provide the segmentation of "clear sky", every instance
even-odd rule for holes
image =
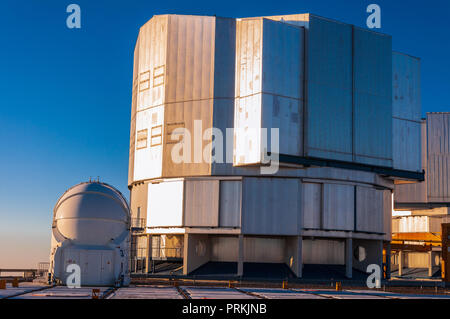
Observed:
[[[311,12],[322,16],[365,27],[367,4],[376,3],[381,7],[381,32],[393,35],[393,49],[422,58],[422,97],[423,113],[431,111],[450,111],[450,2],[446,0],[412,1],[357,0],[265,1],[185,1],[173,0],[157,1],[129,0],[125,1],[101,0],[1,0],[0,5],[0,234],[0,267],[34,267],[38,261],[47,261],[49,256],[52,210],[57,199],[67,188],[92,176],[115,186],[128,197],[127,180],[129,132],[132,78],[132,55],[139,28],[155,14],[169,13],[214,15],[230,17],[241,17]],[[71,2],[81,6],[81,29],[67,29],[66,24],[66,8]]]

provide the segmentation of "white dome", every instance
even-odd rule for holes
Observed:
[[[119,191],[107,184],[96,182],[88,182],[79,184],[67,190],[61,197],[56,204],[54,209],[53,224],[62,236],[73,241],[75,244],[88,245],[105,245],[115,240],[129,228],[130,213],[128,205],[125,199]]]

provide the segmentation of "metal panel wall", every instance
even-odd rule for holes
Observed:
[[[203,159],[203,150],[211,141],[210,134],[203,139],[204,130],[212,127],[214,83],[214,73],[215,17],[198,16],[169,15],[168,26],[167,71],[165,117],[165,129],[166,133],[164,147],[163,176],[170,177],[196,175],[210,175],[210,155]],[[190,151],[190,156],[187,163],[174,161],[172,152],[175,146],[180,146],[177,140],[172,140],[172,132],[177,128],[185,128],[191,135],[184,134],[183,152]],[[194,125],[196,120],[201,121],[201,127],[196,131]],[[189,137],[191,141],[187,143]]]
[[[341,240],[328,240],[316,239],[312,240],[308,239],[303,239],[303,264],[324,264],[343,265],[345,262],[345,242]]]
[[[427,196],[427,183],[428,179],[427,166],[427,129],[426,120],[421,120],[421,138],[420,136],[421,144],[421,169],[425,171],[425,181],[419,183],[405,184],[401,184],[395,185],[394,195],[394,199],[395,203],[405,204],[412,203],[425,203],[428,201]],[[394,148],[396,144],[395,141],[398,137],[394,135]],[[394,154],[398,151],[394,151]]]
[[[186,180],[185,185],[185,209],[184,222],[186,227],[217,227],[219,224],[219,180]]]
[[[165,101],[165,76],[167,40],[168,20],[168,15],[155,16],[142,27],[139,34],[139,68],[138,103],[137,107],[138,111],[151,107],[162,105]]]
[[[270,130],[267,134],[267,146],[261,128],[278,128],[280,136],[278,153],[301,155],[302,151],[303,60],[303,29],[282,23],[260,18],[239,20],[237,24],[236,73],[235,130],[235,138],[234,165],[260,163],[262,159],[262,152],[271,150],[270,139]]]
[[[380,233],[384,233],[384,204],[383,191],[371,188],[360,186],[356,186],[356,231],[371,232]]]
[[[184,181],[166,181],[156,184],[148,183],[148,196],[147,219],[147,227],[166,227],[183,226],[183,215]]]
[[[245,234],[290,235],[295,235],[299,233],[300,227],[300,206],[301,202],[300,189],[300,181],[297,179],[281,178],[243,178],[242,211],[242,232]]]
[[[144,180],[151,178],[160,177],[162,173],[162,164],[163,148],[162,144],[164,137],[163,125],[164,121],[164,106],[156,106],[138,112],[136,116],[136,150],[134,160],[134,181]],[[152,131],[159,128],[160,130],[159,140],[152,139]],[[142,131],[143,135],[143,139],[139,136]]]
[[[242,185],[242,181],[233,181],[222,180],[220,183],[219,210],[219,227],[240,227],[241,223],[241,205]]]
[[[380,166],[392,167],[392,44],[392,40],[389,36],[353,27],[353,48],[354,62],[353,66],[354,82],[354,158],[356,162]]]
[[[350,25],[310,16],[308,35],[307,58],[307,93],[306,120],[307,126],[305,130],[306,137],[305,156],[325,158],[348,161],[352,161],[352,29]]]
[[[285,242],[285,238],[273,238],[251,237],[244,237],[244,262],[284,263]]]
[[[394,168],[399,169],[413,171],[421,171],[422,167],[421,162],[421,102],[420,79],[420,59],[397,52],[392,52],[392,75],[393,91],[392,96],[393,118],[393,162]]]
[[[135,50],[135,63],[137,63],[135,83],[133,85],[133,95],[136,95],[136,106],[132,108],[132,128],[136,127],[133,136],[134,140],[133,147],[135,150],[133,158],[130,157],[130,161],[133,160],[133,181],[142,180],[161,176],[162,170],[162,140],[164,136],[164,117],[165,77],[168,20],[168,16],[155,16],[141,28]],[[160,143],[152,143],[151,136],[152,128],[157,128],[161,126]],[[138,131],[143,133],[139,142]],[[136,115],[134,115],[134,109],[136,109]]]
[[[211,151],[212,133],[205,130],[218,126],[224,134],[226,127],[233,127],[234,108],[235,48],[236,42],[235,19],[200,16],[166,15],[155,16],[141,28],[136,48],[135,60],[137,77],[133,85],[133,93],[136,97],[137,105],[132,107],[132,128],[130,147],[134,148],[130,155],[130,185],[133,181],[161,177],[173,177],[211,174]],[[172,140],[172,132],[178,128],[186,128],[189,132],[192,140],[181,147],[180,139],[189,135],[177,135]],[[175,153],[182,155],[184,150],[189,151],[191,156],[186,158],[187,163],[174,161],[172,152],[176,146]],[[201,121],[201,128],[196,132],[194,125],[196,120]],[[154,109],[158,109],[157,119],[155,124]],[[135,117],[134,108],[138,109]]]
[[[322,184],[316,183],[302,183],[302,196],[303,228],[316,229],[320,229],[321,227],[322,196]]]
[[[350,185],[336,184],[323,184],[323,229],[332,230],[354,230],[354,186]]]
[[[237,262],[238,258],[238,252],[239,242],[237,236],[209,236],[210,244],[210,260],[220,262]]]
[[[450,113],[427,113],[427,133],[428,149],[427,182],[428,202],[450,202]]]

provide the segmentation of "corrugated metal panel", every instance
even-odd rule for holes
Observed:
[[[361,186],[356,186],[356,230],[359,231],[369,232],[384,233],[383,221],[384,223],[384,210],[383,191]]]
[[[404,184],[395,185],[394,194],[394,199],[395,203],[427,203],[427,181],[428,177],[427,170],[427,130],[426,121],[421,121],[421,138],[420,136],[421,144],[421,170],[425,170],[425,181],[420,183]],[[398,138],[394,136],[394,148],[397,143],[395,140]],[[409,154],[404,154],[407,156]],[[394,160],[395,163],[395,157]]]
[[[324,184],[323,193],[323,218],[322,216],[323,229],[334,230],[354,230],[354,186],[338,184]]]
[[[416,58],[397,52],[392,52],[392,73],[393,91],[392,95],[393,117],[393,160],[394,168],[398,169],[414,171],[421,171],[421,145],[420,141],[421,127],[421,106],[420,83],[420,60]]]
[[[321,227],[322,188],[322,184],[314,183],[302,183],[302,190],[303,198],[302,202],[303,220],[303,228],[320,229]]]
[[[202,99],[209,99],[213,97],[214,79],[214,55],[215,33],[215,17],[205,16],[169,15],[168,26],[167,73],[166,96],[166,103],[201,100]]]
[[[354,28],[354,39],[353,43],[354,49],[354,139],[354,153],[356,162],[374,165],[392,167],[392,44],[392,40],[389,36],[358,28]]]
[[[171,177],[203,175],[209,175],[211,170],[210,164],[211,158],[211,152],[204,152],[205,148],[211,143],[211,134],[204,136],[205,130],[212,127],[213,107],[213,99],[191,101],[172,103],[165,105],[165,132],[163,154],[164,158],[163,163],[163,177]],[[179,128],[185,128],[184,134],[177,135],[172,132]],[[186,161],[181,161],[181,158],[186,155]],[[176,159],[176,155],[180,155],[180,159]],[[179,143],[182,139],[185,143]]]
[[[427,180],[428,202],[450,202],[450,113],[427,113],[427,133],[428,151]]]
[[[185,183],[185,211],[184,222],[186,227],[203,227],[201,226],[216,227],[219,225],[219,180],[187,180]]]
[[[134,80],[133,91],[133,95],[136,95],[136,115],[132,114],[132,125],[134,142],[132,144],[135,150],[133,158],[130,157],[130,161],[133,160],[133,179],[134,181],[160,177],[162,172],[162,146],[150,139],[152,128],[161,126],[161,139],[163,139],[164,108],[162,104],[164,103],[166,55],[168,20],[168,16],[155,16],[141,28],[136,46],[135,61],[137,65],[135,72],[137,74]],[[147,138],[139,146],[136,141],[137,137],[136,132],[146,132]]]
[[[344,241],[335,240],[331,240],[313,239],[315,240],[303,239],[303,248],[302,252],[304,264],[322,264],[343,265],[345,262],[344,258],[345,256],[345,245]]]
[[[429,217],[427,216],[406,216],[399,218],[399,226],[398,231],[399,233],[412,232],[428,232],[429,230]]]
[[[244,237],[244,262],[284,263],[285,242],[284,238],[272,238]]]
[[[303,64],[303,29],[274,21],[259,18],[239,20],[237,24],[236,85],[235,126],[235,148],[234,165],[261,163],[264,144],[262,128],[280,128],[280,143],[278,152],[286,154],[301,155],[302,151],[302,136]],[[271,151],[270,138],[268,136],[268,147],[266,151]]]
[[[213,121],[214,127],[220,130],[223,136],[223,145],[229,148],[223,150],[222,157],[211,164],[211,175],[227,174],[231,174],[232,170],[233,154],[233,138],[234,116],[235,85],[236,53],[236,20],[229,18],[216,18],[214,81],[214,92]],[[216,150],[214,155],[218,156],[218,151]],[[230,131],[227,136],[227,129]]]
[[[141,28],[139,36],[139,83],[138,88],[139,92],[138,105],[138,111],[147,108],[162,105],[165,101],[165,76],[167,39],[168,21],[168,16],[155,16]]]
[[[307,121],[306,133],[307,140],[305,152],[307,156],[326,158],[348,161],[352,161],[352,35],[351,26],[312,16],[311,15],[309,25],[307,64],[307,82],[308,90],[307,97],[308,103],[306,111]]]
[[[203,151],[211,145],[212,135],[208,134],[202,139],[204,131],[213,127],[233,127],[234,108],[235,38],[235,19],[198,16],[165,15],[167,16],[155,16],[141,28],[137,46],[135,61],[138,65],[137,69],[138,77],[133,91],[138,97],[136,121],[132,115],[132,140],[130,144],[135,150],[136,132],[146,130],[148,135],[147,147],[139,147],[134,153],[130,153],[130,158],[133,162],[130,168],[134,180],[139,180],[160,177],[173,177],[211,174],[211,153],[204,156]],[[174,128],[186,128],[191,134],[191,138],[201,140],[201,145],[196,145],[193,140],[190,144],[190,163],[174,163],[172,156],[172,150],[177,141],[170,138]],[[141,112],[152,113],[154,108],[159,108],[157,128],[159,134],[153,141],[155,145],[151,145],[152,129],[156,126],[151,123],[153,114],[140,114]],[[200,136],[194,136],[194,120],[202,120]],[[138,122],[134,129],[134,121]],[[217,106],[217,112],[213,111]],[[186,150],[189,144],[185,144]]]
[[[294,235],[298,234],[300,225],[300,181],[296,179],[280,178],[244,178],[243,183],[242,216],[242,232],[245,234],[253,234]]]
[[[242,181],[231,181],[222,180],[220,183],[219,210],[219,227],[240,227],[241,223],[241,205]]]
[[[239,242],[237,236],[210,236],[210,261],[227,262],[236,262],[238,259],[238,254]]]
[[[183,226],[183,205],[184,181],[168,181],[155,184],[148,184],[148,196],[147,219],[147,227],[166,227]]]
[[[392,52],[392,80],[393,90],[392,95],[393,105],[393,117],[403,119],[415,121],[421,121],[421,97],[420,74],[420,59],[398,52]]]
[[[431,232],[436,233],[441,232],[441,224],[450,222],[450,216],[446,215],[441,216],[406,216],[394,219],[398,224],[398,228],[392,231],[401,233],[410,232]]]
[[[167,134],[165,138],[163,166],[163,176],[170,177],[196,175],[210,175],[210,157],[203,159],[203,150],[211,141],[210,135],[203,140],[203,131],[212,127],[214,83],[214,73],[215,17],[197,16],[169,15],[168,30],[167,71],[165,117],[165,130]],[[184,128],[190,132],[191,144],[184,143],[183,151],[190,151],[190,163],[176,163],[172,156],[172,151],[175,145],[179,146],[178,142],[171,140],[171,135],[175,128]],[[194,120],[201,120],[201,127],[196,135]],[[201,145],[197,145],[195,141],[201,141]]]
[[[418,122],[393,118],[393,158],[394,168],[403,170],[416,171],[421,171],[421,129],[421,124]]]

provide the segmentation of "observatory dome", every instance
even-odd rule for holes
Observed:
[[[71,240],[74,244],[83,245],[106,245],[114,241],[129,228],[130,215],[129,211],[129,207],[123,195],[117,190],[108,184],[97,182],[89,182],[76,185],[67,190],[60,198],[55,205],[53,219],[53,229],[65,238]]]

